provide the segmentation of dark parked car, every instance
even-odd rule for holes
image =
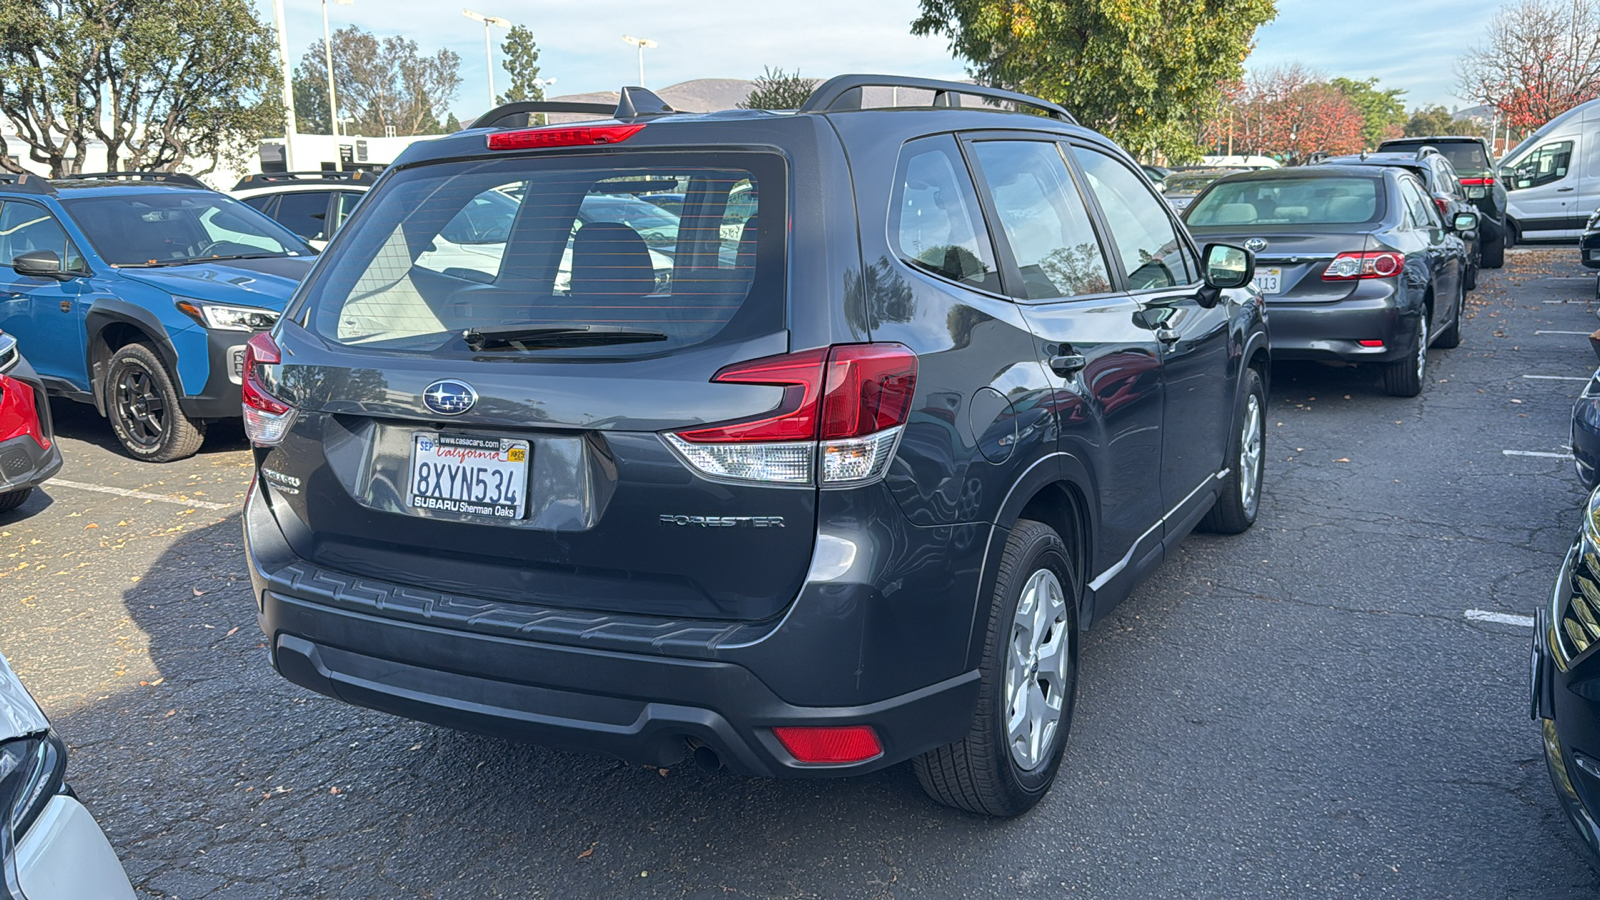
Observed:
[[[1166,179],[1173,174],[1173,170],[1166,167],[1147,164],[1141,164],[1140,168],[1155,186],[1157,190],[1162,190]]]
[[[1204,189],[1217,180],[1228,175],[1250,170],[1239,168],[1200,168],[1174,171],[1160,186],[1166,200],[1174,209],[1181,213]]]
[[[1556,795],[1567,816],[1588,849],[1591,862],[1600,867],[1600,733],[1600,699],[1593,688],[1600,671],[1600,490],[1590,495],[1578,534],[1562,565],[1549,600],[1537,604],[1531,652],[1530,716],[1541,724],[1546,765]]]
[[[1514,242],[1507,220],[1507,193],[1505,184],[1497,178],[1495,161],[1487,141],[1481,137],[1467,136],[1432,136],[1396,139],[1382,142],[1377,149],[1381,152],[1397,152],[1416,153],[1424,147],[1433,147],[1451,162],[1468,197],[1476,206],[1480,220],[1479,228],[1482,245],[1482,267],[1496,269],[1502,266],[1505,249]]]
[[[1273,359],[1299,359],[1381,364],[1386,391],[1397,396],[1417,396],[1425,383],[1428,347],[1452,348],[1459,345],[1467,254],[1460,233],[1470,231],[1477,218],[1468,212],[1447,224],[1415,176],[1393,167],[1319,165],[1236,174],[1216,182],[1186,210],[1184,218],[1198,240],[1240,242],[1257,255],[1255,285],[1265,296],[1271,320]]]
[[[1432,147],[1424,147],[1414,153],[1386,152],[1326,158],[1323,164],[1390,166],[1405,169],[1417,177],[1439,209],[1442,220],[1447,223],[1454,223],[1456,214],[1476,211],[1473,202],[1467,198],[1456,172],[1449,160]],[[1476,286],[1481,254],[1481,243],[1478,231],[1474,229],[1461,234],[1467,246],[1468,262],[1465,277],[1465,288],[1472,291]]]
[[[43,385],[21,354],[15,336],[0,333],[0,514],[16,509],[25,502],[34,488],[58,472],[63,464],[60,449],[55,443],[49,406]]]
[[[1589,218],[1579,239],[1580,259],[1584,266],[1593,269],[1600,269],[1600,209],[1597,209]],[[1600,298],[1600,278],[1597,278],[1597,298]]]
[[[244,390],[259,474],[245,511],[249,564],[274,667],[289,680],[346,701],[432,722],[666,766],[683,757],[766,776],[848,776],[912,759],[924,789],[943,803],[998,816],[1029,809],[1053,783],[1073,714],[1080,638],[1198,525],[1233,534],[1251,527],[1260,501],[1269,350],[1247,251],[1195,244],[1126,153],[1046,101],[981,86],[877,76],[840,76],[821,85],[797,112],[675,113],[643,89],[626,88],[610,120],[507,130],[494,110],[465,132],[409,147],[344,227],[279,327],[252,340]],[[434,235],[485,191],[521,199],[488,278],[459,277],[423,264]],[[668,279],[657,278],[645,237],[623,222],[581,221],[585,197],[659,191],[663,182],[684,184]],[[917,87],[936,96],[917,110],[861,109],[864,87]]]

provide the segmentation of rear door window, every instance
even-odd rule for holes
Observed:
[[[641,154],[555,157],[438,164],[394,173],[367,203],[359,229],[346,237],[309,292],[311,329],[340,343],[465,351],[462,333],[486,326],[561,328],[592,326],[638,333],[634,342],[564,350],[582,355],[635,356],[664,352],[718,338],[732,339],[780,330],[784,322],[783,265],[786,219],[784,162],[776,155],[759,153]],[[666,193],[683,195],[677,213],[641,198]]]
[[[326,223],[330,191],[310,191],[306,192],[291,192],[280,195],[279,204],[273,216],[276,220],[298,236],[308,240],[325,240],[330,235]]]
[[[976,142],[973,146],[994,204],[995,213],[1022,279],[1024,294],[1028,299],[1049,299],[1104,293],[1112,289],[1108,266],[1082,198],[1074,185],[1057,143],[1043,141],[997,140]]]
[[[970,175],[953,136],[943,135],[909,142],[904,149],[897,170],[889,231],[898,255],[907,264],[941,278],[970,287],[998,293],[1002,288],[993,252]]]

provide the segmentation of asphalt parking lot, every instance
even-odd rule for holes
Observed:
[[[1059,783],[1040,808],[1017,821],[984,821],[926,800],[907,767],[846,781],[773,782],[675,767],[664,771],[456,733],[345,706],[287,684],[269,671],[242,562],[238,509],[250,474],[242,431],[220,427],[198,457],[166,466],[139,464],[116,453],[107,427],[83,407],[55,406],[67,467],[18,512],[0,516],[0,646],[73,749],[69,780],[100,820],[142,895],[155,898],[380,898],[1077,895],[1100,897],[1596,897],[1600,887],[1550,790],[1527,705],[1527,615],[1548,591],[1577,522],[1582,494],[1565,453],[1571,404],[1596,364],[1584,336],[1595,327],[1594,279],[1562,248],[1513,251],[1504,270],[1483,273],[1458,350],[1432,352],[1429,387],[1414,401],[1385,397],[1376,373],[1280,364],[1273,373],[1266,492],[1259,525],[1241,538],[1197,536],[1085,640],[1078,712]]]

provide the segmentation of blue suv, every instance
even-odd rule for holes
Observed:
[[[240,388],[244,346],[252,334],[272,327],[289,297],[310,268],[315,252],[305,242],[257,211],[182,174],[111,173],[48,181],[32,175],[0,175],[0,331],[19,337],[49,394],[92,404],[109,419],[118,441],[134,458],[161,463],[190,456],[200,448],[208,421],[241,416]]]

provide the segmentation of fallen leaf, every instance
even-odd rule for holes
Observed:
[[[330,787],[330,795],[338,795],[342,793],[341,789],[336,786]]]
[[[225,636],[231,636],[239,631],[239,627],[236,626],[228,631]]]
[[[93,529],[97,529],[99,526],[95,523],[90,523],[84,526],[84,530]]]
[[[175,709],[169,709],[162,718],[169,718],[175,715]]]
[[[197,588],[192,588],[192,592],[195,597],[203,596],[206,592],[203,591]]]
[[[164,681],[164,677],[158,677],[157,679],[149,683],[151,687],[161,685]]]
[[[596,842],[587,849],[578,854],[577,859],[584,859],[589,857],[593,854],[598,842]]]
[[[1340,458],[1335,460],[1336,463],[1348,463],[1352,460],[1346,457],[1344,458]]]

